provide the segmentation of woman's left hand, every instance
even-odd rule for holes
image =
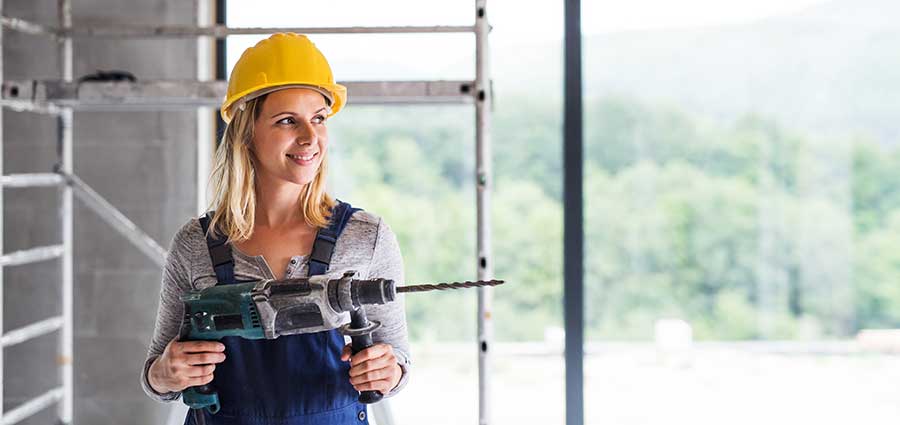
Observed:
[[[351,344],[345,345],[341,357],[342,361],[350,361],[351,367],[349,371],[350,381],[358,392],[373,390],[386,394],[396,387],[402,377],[402,370],[399,365],[391,345],[384,343],[377,343],[351,356]]]

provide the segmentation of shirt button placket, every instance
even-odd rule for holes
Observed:
[[[291,276],[295,265],[296,265],[297,261],[295,258],[292,258],[287,268],[286,272],[288,276]]]

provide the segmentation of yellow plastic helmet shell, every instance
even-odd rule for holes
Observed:
[[[276,33],[244,51],[232,70],[228,83],[226,97],[221,107],[221,116],[227,124],[233,116],[233,109],[256,97],[284,88],[297,87],[304,87],[317,90],[329,99],[331,111],[329,117],[341,110],[347,99],[347,87],[335,83],[331,68],[321,51],[304,35],[293,33]]]

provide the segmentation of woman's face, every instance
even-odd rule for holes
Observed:
[[[266,96],[254,125],[254,136],[252,147],[256,158],[257,174],[262,178],[283,180],[300,185],[305,185],[311,182],[315,177],[327,148],[328,140],[325,122],[328,114],[325,98],[318,91],[302,88],[292,88],[275,91]]]

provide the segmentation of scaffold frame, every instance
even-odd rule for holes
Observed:
[[[164,265],[166,252],[160,245],[77,176],[73,168],[73,111],[78,110],[153,110],[198,109],[198,172],[208,171],[213,131],[205,127],[215,123],[207,116],[224,98],[226,82],[210,80],[204,56],[210,49],[208,40],[220,40],[232,35],[262,35],[285,31],[313,34],[360,34],[471,33],[475,35],[475,81],[376,81],[342,82],[353,95],[353,104],[473,104],[475,109],[475,169],[477,240],[475,264],[477,280],[493,279],[490,207],[493,179],[491,164],[491,91],[488,38],[490,31],[486,0],[476,0],[474,25],[452,26],[329,27],[303,28],[232,28],[211,22],[212,0],[197,0],[197,26],[74,26],[72,22],[72,0],[58,0],[58,26],[51,26],[5,15],[0,1],[0,47],[4,46],[4,30],[49,37],[58,42],[60,80],[5,81],[2,56],[0,59],[0,215],[3,210],[3,190],[8,189],[55,186],[60,190],[61,244],[5,253],[2,246],[3,230],[0,225],[0,333],[2,329],[4,268],[60,258],[62,313],[0,335],[0,401],[3,397],[3,348],[59,330],[60,385],[6,412],[0,407],[0,425],[13,425],[56,403],[59,424],[70,425],[73,419],[73,285],[73,198],[77,197],[159,266]],[[196,37],[198,41],[198,74],[196,80],[129,82],[73,82],[73,38],[111,38],[126,39],[181,38]],[[51,115],[57,119],[60,151],[57,165],[52,172],[4,175],[2,166],[3,109]],[[482,287],[477,289],[477,343],[479,378],[479,425],[490,424],[490,354],[493,333],[491,288]],[[381,425],[392,425],[393,419],[386,405],[375,409],[375,419]],[[205,208],[204,176],[198,176],[198,213]]]

